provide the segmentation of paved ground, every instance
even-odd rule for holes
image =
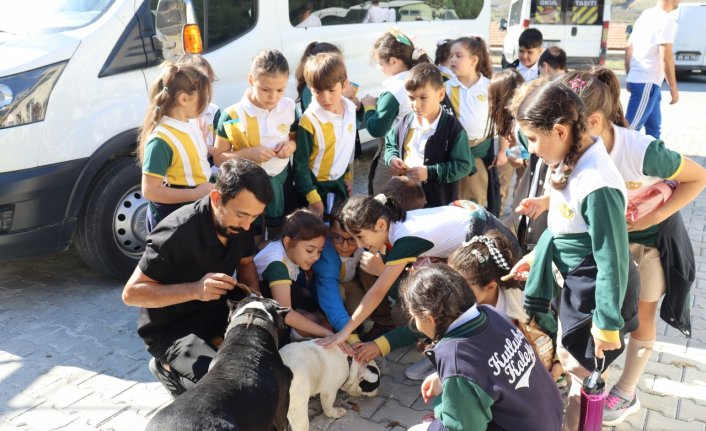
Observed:
[[[123,282],[104,278],[88,270],[73,250],[48,256],[0,263],[0,430],[27,430],[67,429],[139,430],[156,411],[171,401],[169,396],[153,378],[146,367],[148,356],[135,332],[135,309],[123,306],[120,297]],[[692,306],[693,338],[688,339],[660,322],[656,351],[639,385],[643,410],[616,429],[623,430],[706,430],[706,197],[706,193],[682,212],[693,241],[698,267]],[[338,404],[349,409],[345,417],[335,421],[322,416],[320,405],[311,402],[312,429],[339,430],[402,430],[418,421],[426,411],[419,396],[418,384],[405,379],[401,370],[421,356],[414,350],[402,348],[380,362],[383,374],[380,392],[376,398],[350,400],[340,396]],[[704,107],[706,103],[706,80],[701,77],[682,85],[682,101],[673,107],[664,106],[664,137],[669,146],[706,163]],[[365,171],[365,164],[360,164],[358,172]]]

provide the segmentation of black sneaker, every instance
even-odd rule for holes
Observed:
[[[148,366],[150,371],[155,377],[167,390],[173,398],[175,398],[185,392],[186,390],[178,379],[171,372],[164,369],[160,361],[156,360],[154,357],[150,359]]]

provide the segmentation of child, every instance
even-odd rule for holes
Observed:
[[[289,71],[288,63],[282,53],[276,50],[266,49],[258,53],[253,59],[248,77],[249,88],[240,101],[225,109],[219,121],[216,148],[214,159],[217,165],[228,159],[245,158],[260,164],[268,174],[273,191],[273,198],[268,204],[265,212],[268,237],[273,238],[279,235],[284,214],[285,198],[283,190],[288,174],[289,159],[296,149],[296,144],[289,130],[295,120],[295,106],[292,100],[283,96],[288,81]]]
[[[377,39],[374,45],[373,55],[383,74],[388,78],[382,83],[383,89],[377,99],[369,95],[365,96],[361,101],[365,110],[364,119],[366,130],[374,137],[383,137],[412,110],[405,89],[404,82],[411,68],[420,63],[431,63],[430,59],[421,48],[416,48],[408,37],[397,29],[392,29]],[[368,189],[370,194],[374,194],[390,177],[389,169],[383,167],[384,143],[381,143],[371,163],[368,182]]]
[[[340,212],[344,202],[337,202],[332,211],[329,226],[330,234],[326,241],[321,257],[312,267],[312,276],[311,285],[319,306],[326,316],[334,330],[341,330],[350,319],[350,313],[354,312],[369,285],[365,283],[359,266],[364,249],[357,246],[356,239],[349,233],[344,230],[340,217]],[[379,327],[390,328],[393,324],[389,304],[384,302],[371,314],[371,319]],[[354,333],[352,342],[359,341]]]
[[[550,80],[555,80],[566,74],[566,52],[561,48],[557,46],[551,46],[543,51],[540,56],[537,63],[542,76],[546,77]]]
[[[605,426],[617,426],[629,415],[639,411],[640,403],[636,395],[636,385],[650,358],[656,337],[657,302],[666,294],[662,307],[662,315],[668,323],[690,336],[689,309],[689,290],[694,279],[666,276],[680,271],[686,276],[689,272],[688,267],[695,268],[691,241],[678,211],[696,198],[706,185],[706,169],[693,161],[667,148],[662,141],[629,129],[620,104],[620,83],[615,74],[607,68],[595,68],[589,71],[571,72],[560,80],[579,95],[585,104],[588,112],[588,132],[595,137],[600,135],[628,190],[629,198],[662,179],[676,180],[678,184],[671,197],[662,207],[628,225],[631,252],[639,268],[641,286],[638,305],[639,326],[630,336],[622,375],[607,397],[603,420]],[[672,255],[679,255],[678,261],[668,260]]]
[[[218,167],[213,162],[214,147],[217,127],[221,112],[219,107],[211,101],[198,118],[188,121],[202,133],[209,155],[209,162],[211,165],[212,177],[218,173]],[[184,54],[178,59],[177,64],[191,64],[197,67],[203,74],[207,76],[212,85],[217,79],[214,71],[210,64],[202,55],[190,54]]]
[[[208,194],[213,188],[209,180],[211,173],[206,146],[202,136],[188,121],[198,118],[207,106],[211,98],[211,82],[196,66],[186,64],[179,66],[171,62],[164,62],[159,76],[151,86],[149,94],[150,100],[138,142],[138,158],[142,165],[142,194],[149,202],[146,217],[146,228],[150,233],[162,219],[175,210]]]
[[[311,89],[314,99],[301,118],[298,126],[296,150],[294,154],[294,170],[295,184],[299,193],[305,196],[311,210],[320,215],[329,214],[335,201],[346,199],[352,189],[352,177],[349,171],[349,164],[353,161],[356,131],[356,108],[354,103],[343,97],[342,93],[348,82],[345,66],[341,55],[330,53],[320,53],[309,58],[304,67],[304,75],[307,85]]]
[[[495,171],[489,177],[489,170],[495,156],[492,150],[492,139],[487,139],[485,134],[488,117],[488,92],[489,80],[492,76],[492,67],[489,54],[485,43],[482,38],[476,36],[457,39],[453,44],[451,50],[451,68],[457,77],[446,83],[446,90],[457,117],[465,129],[473,157],[475,161],[475,172],[472,176],[462,179],[460,185],[460,198],[466,200],[472,200],[489,209],[495,215],[499,214],[497,210],[499,202],[489,202],[488,197],[489,184],[497,186],[497,177]]]
[[[261,286],[262,295],[273,298],[283,306],[292,308],[285,318],[285,324],[297,331],[299,336],[313,336],[322,337],[330,335],[331,331],[319,325],[312,314],[297,310],[305,307],[302,300],[302,287],[295,284],[299,274],[300,269],[308,271],[319,258],[323,248],[326,235],[326,226],[317,215],[307,210],[300,209],[287,216],[284,221],[282,228],[282,239],[271,242],[255,256],[254,261]]]
[[[455,40],[451,39],[442,39],[437,42],[437,47],[435,52],[435,56],[434,63],[439,69],[445,83],[456,76],[450,68],[451,46]]]
[[[403,118],[387,135],[385,141],[385,165],[389,166],[393,175],[404,175],[421,183],[426,197],[426,207],[434,207],[448,204],[458,199],[459,193],[459,181],[474,172],[474,164],[467,137],[463,127],[456,118],[442,109],[441,103],[445,95],[442,76],[438,68],[431,64],[421,64],[414,66],[405,80],[405,87],[413,111]]]
[[[489,84],[488,91],[489,113],[485,136],[497,137],[500,149],[496,155],[493,165],[497,168],[499,180],[500,204],[501,213],[507,198],[514,170],[508,156],[509,148],[519,146],[514,136],[515,121],[510,111],[509,105],[516,90],[524,81],[521,75],[514,69],[507,69],[493,76]]]
[[[355,235],[358,244],[374,254],[386,249],[385,267],[372,287],[368,291],[344,328],[338,331],[335,336],[322,341],[321,345],[336,345],[346,340],[354,331],[386,297],[393,301],[397,299],[397,288],[395,284],[407,265],[413,263],[423,257],[444,259],[470,236],[474,236],[491,226],[498,229],[505,229],[500,222],[482,208],[468,201],[469,208],[461,205],[451,205],[404,212],[396,201],[385,195],[380,194],[375,197],[365,196],[355,196],[350,198],[343,207],[341,218],[347,231]]]
[[[600,366],[607,367],[623,350],[622,337],[637,326],[637,273],[630,259],[625,216],[627,193],[623,180],[608,155],[600,138],[592,138],[587,132],[586,110],[580,99],[569,87],[557,82],[547,82],[530,92],[520,91],[513,102],[516,120],[530,144],[530,150],[537,153],[549,166],[556,165],[552,174],[550,195],[544,197],[525,200],[521,210],[525,215],[548,210],[548,228],[531,254],[524,257],[512,268],[512,273],[523,279],[529,274],[525,290],[525,306],[529,312],[548,313],[550,301],[560,295],[559,319],[562,334],[559,355],[565,370],[572,375],[563,429],[574,430],[578,428],[581,383],[595,366],[597,358],[604,358]],[[560,293],[554,281],[552,262],[557,266],[565,280]]]
[[[417,425],[411,430],[484,430],[489,429],[518,430],[560,430],[562,414],[562,400],[554,382],[544,367],[536,366],[537,358],[532,348],[518,329],[491,307],[477,304],[473,292],[461,275],[444,264],[433,264],[415,271],[402,285],[400,293],[403,308],[410,316],[415,327],[435,342],[435,346],[424,353],[434,365],[437,371],[426,378],[420,387],[425,403],[437,396],[434,405],[434,420],[430,423]]]
[[[519,52],[518,59],[511,63],[508,67],[516,68],[521,74],[526,82],[539,78],[539,72],[538,59],[543,50],[543,36],[540,31],[534,28],[528,28],[521,33],[519,39]]]

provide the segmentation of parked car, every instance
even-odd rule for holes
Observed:
[[[673,51],[675,58],[675,67],[678,76],[682,76],[692,73],[702,73],[706,71],[706,38],[703,27],[706,23],[706,3],[681,3],[678,8],[671,12],[677,23],[677,29],[673,46]]]

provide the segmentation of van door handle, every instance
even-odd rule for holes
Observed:
[[[575,26],[573,26],[571,31],[571,35],[574,36],[578,35],[577,34],[577,27]]]

